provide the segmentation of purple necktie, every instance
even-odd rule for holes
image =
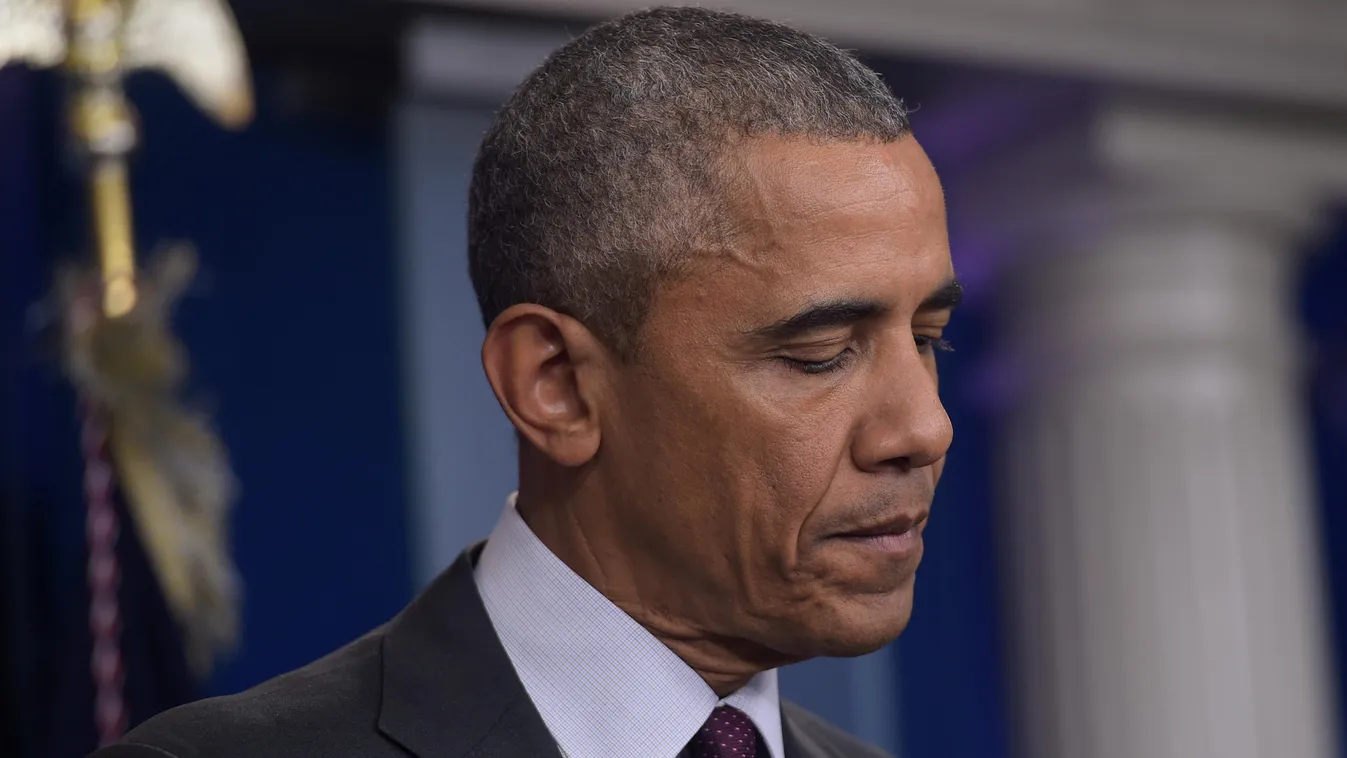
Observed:
[[[729,706],[721,706],[716,708],[689,744],[688,755],[692,758],[750,758],[767,757],[766,750],[759,752],[759,734],[754,724],[744,712]]]

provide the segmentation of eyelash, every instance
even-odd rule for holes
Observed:
[[[781,357],[785,362],[793,368],[807,374],[815,375],[829,373],[840,369],[852,353],[851,349],[847,348],[826,361],[805,361],[787,357]]]
[[[919,350],[923,351],[930,350],[938,352],[951,352],[955,349],[950,342],[941,338],[937,338],[918,335],[914,338],[916,339]]]
[[[852,353],[851,349],[847,348],[826,361],[804,361],[787,357],[781,359],[794,368],[807,374],[815,375],[829,373],[840,369]],[[955,349],[949,341],[939,338],[915,335],[919,352],[950,352]]]

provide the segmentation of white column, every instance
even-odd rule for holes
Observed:
[[[1082,144],[1093,153],[1094,186],[1058,185],[1052,201],[1035,210],[1037,254],[1015,258],[999,286],[1003,349],[1014,360],[1019,386],[1007,411],[1000,447],[1007,620],[1012,630],[1013,696],[1020,754],[1031,758],[1329,758],[1336,755],[1335,695],[1325,633],[1326,613],[1300,381],[1300,348],[1294,319],[1292,277],[1315,210],[1311,198],[1331,171],[1308,158],[1310,146],[1347,168],[1347,148],[1231,118],[1118,105],[1101,111]],[[1043,221],[1061,233],[1044,237]]]

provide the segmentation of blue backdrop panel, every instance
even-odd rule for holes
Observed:
[[[1339,213],[1335,230],[1309,260],[1303,278],[1302,316],[1314,350],[1313,373],[1308,383],[1309,403],[1313,416],[1314,443],[1323,526],[1321,548],[1326,558],[1326,568],[1334,629],[1333,634],[1341,707],[1339,722],[1347,725],[1347,557],[1347,474],[1347,213]],[[1343,740],[1343,755],[1347,756],[1347,740]]]
[[[197,243],[203,262],[203,280],[181,309],[180,332],[193,356],[198,397],[210,400],[242,487],[234,522],[236,555],[245,584],[244,633],[238,657],[218,673],[217,690],[234,691],[323,655],[388,619],[410,598],[398,387],[395,267],[384,133],[284,121],[277,116],[278,77],[259,72],[260,119],[241,135],[219,131],[161,79],[140,79],[133,91],[144,117],[147,144],[133,167],[141,248],[161,239],[185,238]]]
[[[954,439],[925,534],[926,549],[919,570],[912,623],[896,643],[900,702],[903,715],[903,758],[1000,758],[1008,754],[1001,670],[1002,638],[999,622],[991,428],[986,406],[978,403],[977,373],[988,359],[991,331],[987,313],[970,306],[955,316],[946,336],[956,350],[940,356],[941,395],[954,428]]]

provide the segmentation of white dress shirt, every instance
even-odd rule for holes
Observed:
[[[676,758],[719,704],[741,709],[756,725],[772,758],[784,758],[777,672],[759,673],[741,689],[722,700],[698,674],[653,635],[565,565],[536,536],[517,513],[513,494],[481,553],[475,569],[475,580],[491,621],[526,691],[566,758]]]

